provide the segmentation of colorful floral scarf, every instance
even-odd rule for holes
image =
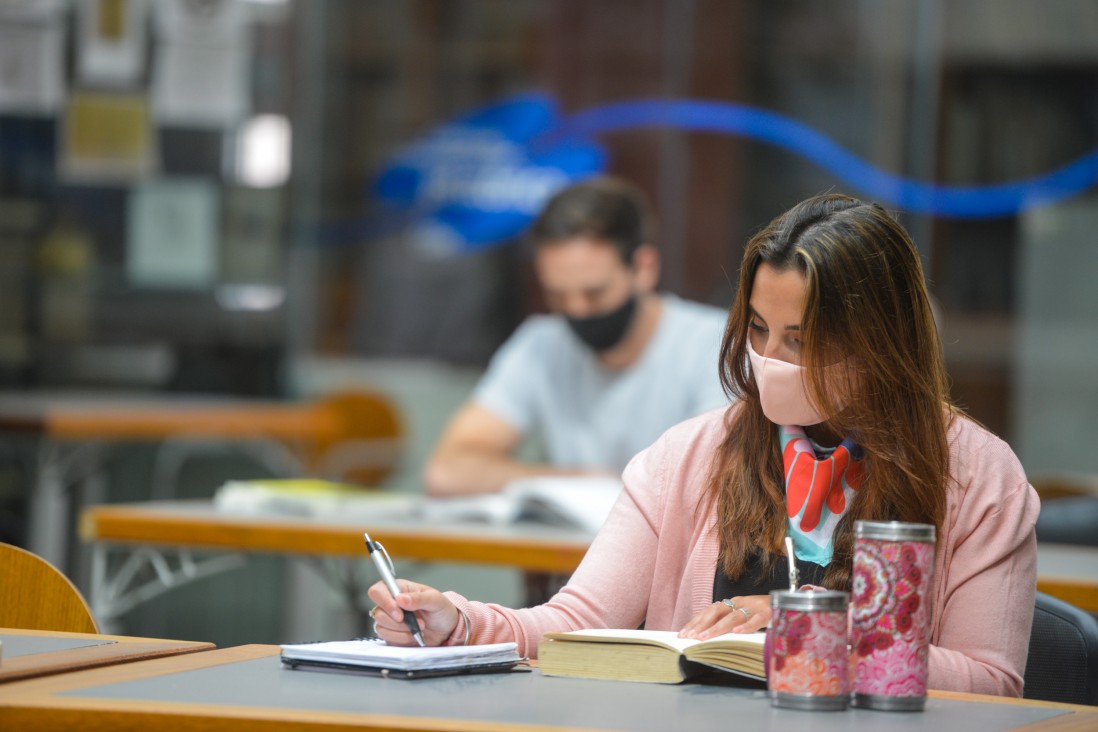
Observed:
[[[864,478],[864,463],[861,450],[849,435],[835,449],[822,448],[811,441],[800,426],[782,426],[780,434],[785,474],[787,508],[790,535],[794,541],[794,549],[797,557],[824,566],[829,565],[832,555],[832,536],[834,529]]]

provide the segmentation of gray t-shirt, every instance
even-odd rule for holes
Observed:
[[[616,372],[600,365],[595,354],[577,338],[561,315],[530,316],[495,354],[474,393],[474,402],[508,422],[524,435],[541,437],[548,462],[559,467],[608,469],[619,473],[633,456],[645,448],[671,426],[690,417],[728,403],[718,378],[718,355],[726,318],[725,311],[663,294],[661,315],[656,331],[641,357],[628,368]]]

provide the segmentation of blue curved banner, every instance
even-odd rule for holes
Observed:
[[[879,169],[849,152],[820,132],[800,122],[772,112],[735,103],[663,99],[632,101],[602,106],[579,113],[564,121],[560,134],[592,135],[634,128],[661,126],[688,130],[741,135],[778,146],[814,162],[869,197],[910,211],[959,218],[984,218],[1011,215],[1028,208],[1053,202],[1078,194],[1098,183],[1098,149],[1058,169],[1040,176],[1011,183],[982,186],[950,186],[914,181]]]
[[[415,227],[415,239],[443,252],[474,251],[511,239],[527,227],[548,196],[565,185],[606,169],[607,153],[595,140],[601,135],[645,127],[666,127],[690,131],[740,135],[779,147],[815,163],[866,197],[906,211],[956,218],[986,218],[1014,215],[1023,210],[1075,196],[1098,183],[1098,149],[1052,171],[1026,180],[982,186],[950,186],[916,181],[879,169],[802,122],[765,110],[731,102],[657,99],[629,101],[599,106],[562,119],[548,95],[522,95],[475,111],[441,127],[394,155],[372,185],[370,194],[383,208],[381,219]]]

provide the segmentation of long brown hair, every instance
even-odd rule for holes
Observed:
[[[808,375],[808,392],[827,418],[825,425],[835,435],[852,435],[865,454],[864,480],[833,533],[833,556],[823,581],[831,589],[850,589],[853,552],[853,522],[860,519],[931,523],[940,531],[944,516],[949,457],[946,432],[951,412],[943,353],[916,248],[900,224],[881,207],[846,196],[831,194],[808,199],[775,219],[748,242],[721,349],[721,380],[726,390],[740,401],[727,415],[725,437],[716,454],[709,485],[710,505],[716,505],[722,569],[733,580],[744,574],[750,556],[761,549],[765,568],[784,553],[782,542],[788,528],[779,429],[764,416],[746,352],[751,317],[749,305],[757,269],[763,262],[782,272],[793,268],[806,276],[807,291],[802,324],[802,363]],[[844,369],[819,368],[841,360]]]

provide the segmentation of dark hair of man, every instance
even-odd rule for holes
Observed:
[[[535,249],[581,236],[604,241],[613,245],[625,263],[632,265],[634,253],[639,246],[649,240],[649,222],[645,197],[639,188],[621,179],[609,176],[599,176],[579,182],[563,189],[552,196],[532,225],[528,235]]]

